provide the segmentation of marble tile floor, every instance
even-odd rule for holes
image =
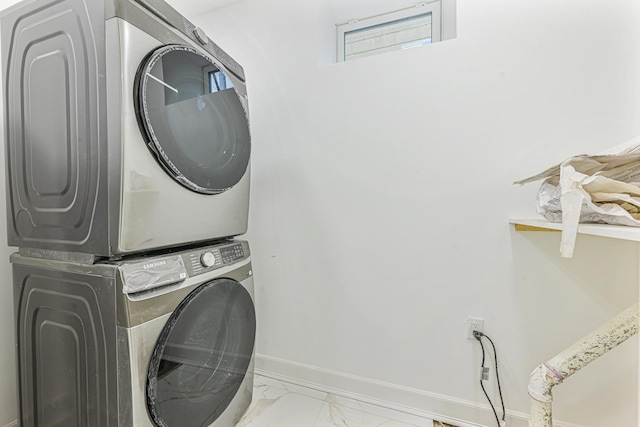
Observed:
[[[255,375],[254,397],[251,406],[236,427],[420,427],[455,427],[418,416],[323,392],[262,376]]]

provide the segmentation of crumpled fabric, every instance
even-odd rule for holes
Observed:
[[[640,137],[606,153],[593,156],[581,155],[572,157],[538,174],[515,183],[520,185],[544,179],[537,193],[536,202],[537,212],[551,222],[562,223],[562,234],[560,250],[561,257],[572,258],[580,223],[597,223],[640,227]]]

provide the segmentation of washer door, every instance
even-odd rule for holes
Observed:
[[[217,279],[200,286],[185,298],[169,318],[159,337],[151,358],[147,379],[147,407],[152,420],[158,427],[198,427],[210,425],[224,412],[241,386],[252,358],[254,345],[256,323],[254,306],[250,294],[240,283],[230,279]]]
[[[135,105],[139,124],[149,148],[159,163],[171,177],[190,190],[205,194],[217,194],[234,186],[245,174],[250,159],[250,136],[247,115],[231,77],[210,59],[195,49],[180,45],[168,45],[160,48],[150,54],[140,67],[136,80]]]

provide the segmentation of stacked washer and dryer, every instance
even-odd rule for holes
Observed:
[[[23,427],[154,426],[170,427],[233,426],[246,410],[252,398],[255,331],[256,325],[249,243],[234,238],[246,232],[248,218],[250,141],[245,76],[241,66],[163,0],[26,0],[3,12],[0,18],[5,119],[8,243],[20,249],[12,257],[17,349],[19,425]]]

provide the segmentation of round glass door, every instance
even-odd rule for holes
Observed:
[[[160,335],[150,361],[147,379],[147,406],[152,421],[159,427],[200,427],[210,425],[224,412],[238,391],[246,375],[253,353],[256,326],[255,311],[250,294],[240,283],[230,279],[217,279],[200,286],[185,298],[171,315]]]
[[[205,194],[217,194],[234,186],[246,172],[250,157],[250,137],[247,114],[234,87],[232,78],[200,52],[187,46],[170,45],[162,47],[151,53],[141,66],[136,79],[135,104],[139,123],[149,148],[159,163],[170,176],[190,190]]]

